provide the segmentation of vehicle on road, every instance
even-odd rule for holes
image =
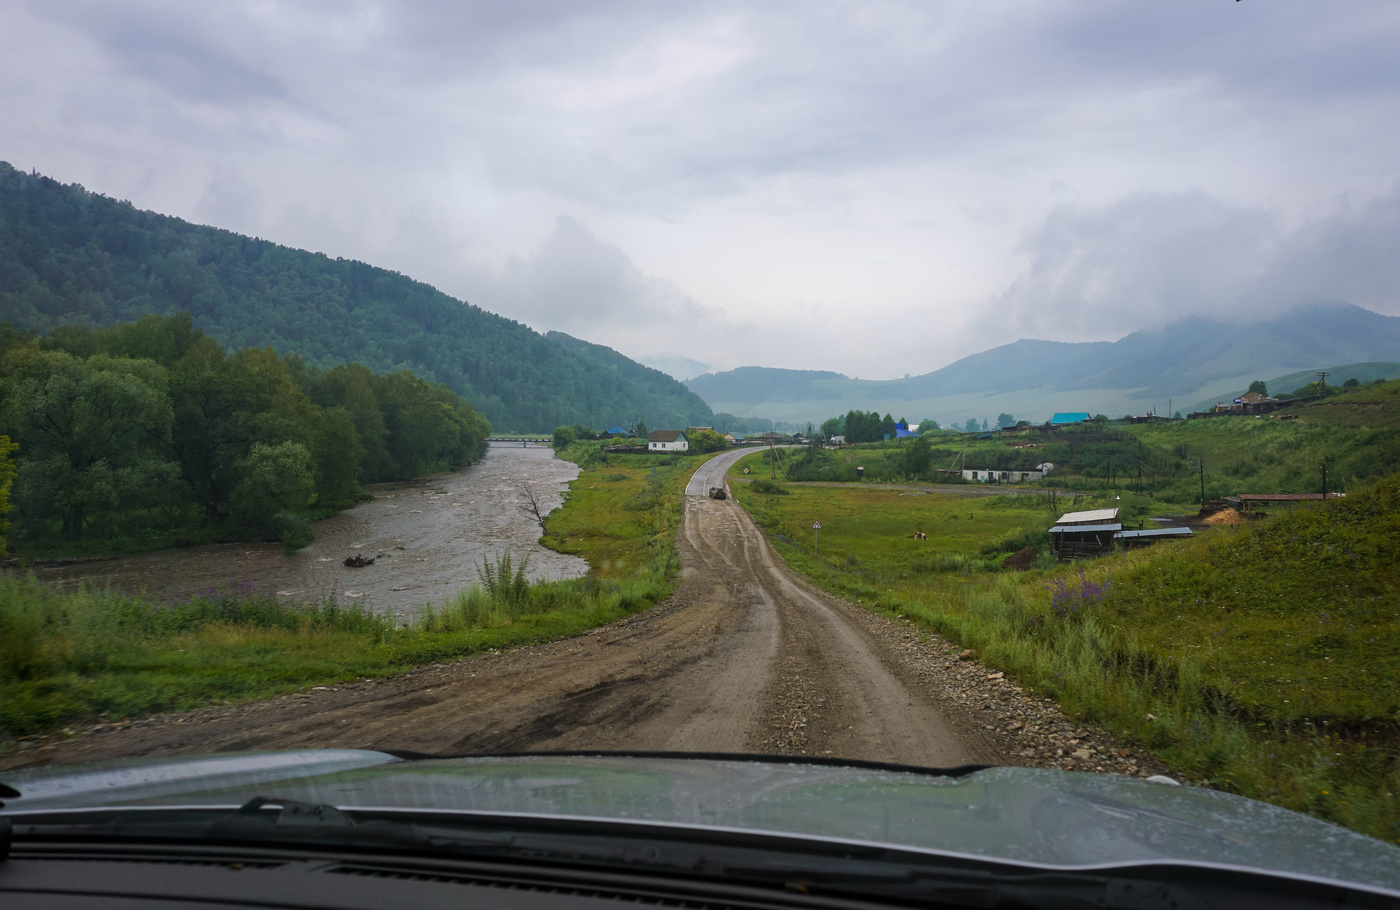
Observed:
[[[1144,908],[1395,906],[1400,899],[1400,848],[1280,808],[1215,791],[1119,777],[1021,768],[919,768],[835,759],[688,754],[529,754],[443,758],[372,751],[332,750],[236,754],[31,769],[6,773],[0,796],[0,905],[37,908],[424,907],[596,908],[624,903],[677,908],[1079,907]]]

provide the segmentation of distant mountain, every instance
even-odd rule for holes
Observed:
[[[677,354],[656,354],[637,358],[639,362],[658,370],[678,380],[683,381],[710,372],[711,367],[707,364]]]
[[[1072,343],[1022,340],[966,357],[938,371],[897,381],[854,380],[835,373],[750,367],[697,377],[685,383],[714,409],[788,420],[817,420],[854,408],[883,410],[915,421],[928,416],[945,424],[1007,412],[1039,423],[1056,410],[1101,412],[1114,416],[1157,408],[1158,413],[1229,392],[1232,396],[1254,379],[1326,368],[1330,364],[1396,361],[1400,356],[1400,320],[1344,303],[1318,303],[1250,324],[1238,325],[1191,317],[1156,330],[1135,332],[1115,342]]]
[[[470,400],[498,430],[547,431],[560,424],[629,425],[641,418],[654,427],[708,424],[711,411],[679,382],[611,352],[607,364],[594,352],[552,341],[521,324],[456,299],[400,274],[355,261],[336,259],[134,208],[131,204],[20,171],[0,161],[0,319],[19,329],[45,333],[64,323],[103,325],[132,320],[145,313],[190,312],[198,327],[227,347],[269,346],[323,368],[353,360],[381,373],[409,369],[426,379],[443,383]]]

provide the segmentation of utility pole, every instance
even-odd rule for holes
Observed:
[[[1200,484],[1202,508],[1204,508],[1206,500],[1205,496],[1204,479],[1204,463],[1203,459],[1199,459],[1200,477]]]
[[[1325,502],[1328,493],[1327,476],[1327,464],[1325,458],[1322,463],[1322,493],[1323,499]]]

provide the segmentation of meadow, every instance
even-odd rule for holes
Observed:
[[[839,487],[740,482],[730,485],[789,564],[823,587],[881,613],[900,615],[979,653],[979,659],[1014,676],[1021,685],[1057,701],[1069,713],[1100,724],[1156,753],[1184,778],[1316,815],[1382,838],[1400,841],[1400,582],[1400,475],[1392,475],[1337,502],[1298,509],[1242,526],[1205,529],[1195,539],[1061,567],[1042,557],[1027,571],[1006,571],[1000,562],[1022,545],[1043,549],[1044,532],[1059,512],[1047,496],[1022,493],[970,500],[945,493],[915,494],[868,484]],[[1077,508],[1116,505],[1140,514],[1155,503],[1144,496],[1106,492],[1101,499],[1082,499]],[[810,525],[820,520],[819,551]]]

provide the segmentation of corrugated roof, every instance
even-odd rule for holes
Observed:
[[[1057,525],[1047,531],[1052,534],[1077,533],[1117,532],[1121,531],[1122,525],[1118,523],[1107,523],[1103,524],[1075,525]]]
[[[1088,421],[1091,415],[1087,412],[1064,412],[1054,414],[1049,422],[1053,425],[1078,423]]]
[[[1153,529],[1122,531],[1115,536],[1119,538],[1170,537],[1177,536],[1181,537],[1194,535],[1191,528],[1162,528],[1160,529]]]
[[[673,442],[684,435],[680,430],[657,430],[652,432],[648,438],[648,442]]]
[[[1118,508],[1110,508],[1066,513],[1057,521],[1057,525],[1064,525],[1112,522],[1117,518]]]

